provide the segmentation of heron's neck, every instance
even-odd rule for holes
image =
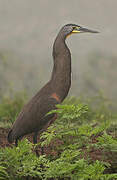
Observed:
[[[59,34],[56,39],[54,43],[53,49],[53,53],[54,65],[52,75],[51,81],[54,88],[61,99],[61,101],[67,96],[71,83],[71,56],[70,51],[67,46],[65,42],[65,37],[64,37],[60,34]]]

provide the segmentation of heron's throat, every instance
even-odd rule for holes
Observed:
[[[71,83],[71,56],[70,51],[67,46],[65,42],[65,38],[62,38],[61,36],[56,38],[53,48],[53,53],[54,65],[53,69],[52,76],[51,80],[53,85],[56,90],[56,91],[61,99],[62,100],[67,96]]]

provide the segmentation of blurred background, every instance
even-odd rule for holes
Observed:
[[[91,29],[100,31],[100,34],[88,34],[74,35],[68,38],[67,42],[72,54],[72,84],[69,95],[78,96],[84,95],[89,96],[93,96],[97,94],[101,91],[107,97],[117,103],[117,49],[117,22],[116,18],[117,4],[117,0],[89,0],[91,1],[76,0],[72,1],[68,0],[57,1],[53,0],[34,0],[36,1],[30,0],[0,0],[0,96],[8,95],[12,92],[21,91],[25,91],[31,98],[50,78],[53,64],[52,55],[52,49],[54,40],[58,32],[63,25],[69,23],[75,23]]]

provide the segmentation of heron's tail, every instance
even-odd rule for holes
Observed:
[[[8,134],[7,139],[9,143],[13,143],[14,140],[13,135],[12,129],[11,129]]]

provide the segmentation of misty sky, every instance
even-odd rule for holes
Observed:
[[[83,56],[87,51],[91,51],[97,49],[107,52],[111,52],[116,54],[116,42],[117,22],[116,18],[117,2],[116,0],[91,0],[87,1],[79,0],[72,0],[74,1],[66,0],[59,1],[53,0],[49,1],[49,0],[44,1],[42,0],[0,0],[0,49],[8,49],[19,52],[19,53],[29,55],[31,54],[38,59],[43,55],[44,59],[47,59],[47,57],[50,57],[52,45],[55,37],[57,33],[62,26],[67,23],[75,23],[83,25],[90,28],[98,30],[101,32],[100,35],[94,35],[84,34],[79,36],[70,37],[69,43],[73,53],[77,54],[79,57],[79,53]]]

